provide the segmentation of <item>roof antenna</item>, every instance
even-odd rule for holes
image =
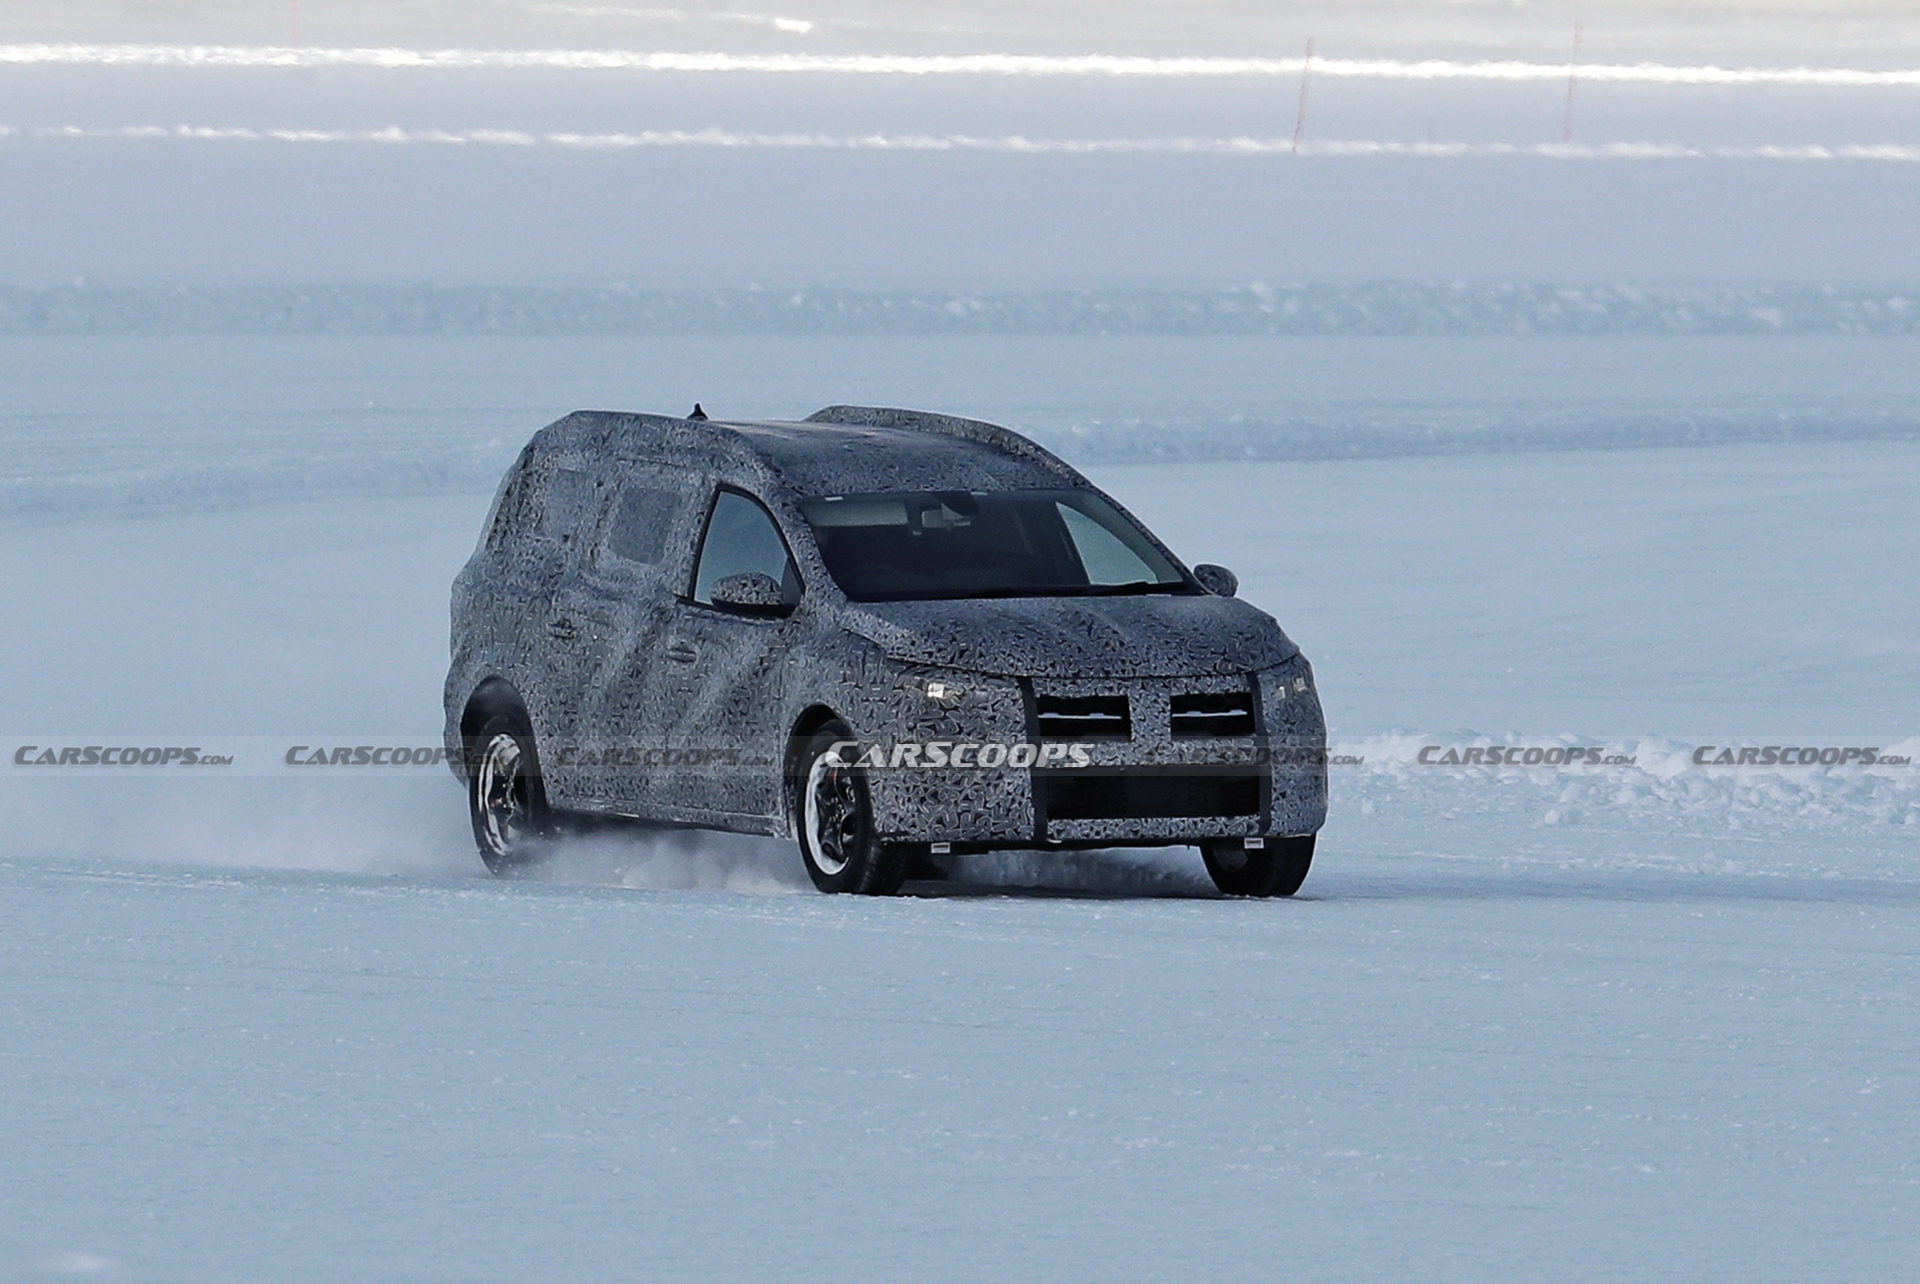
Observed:
[[[691,421],[705,421],[709,418],[697,401],[691,413],[687,418]]]

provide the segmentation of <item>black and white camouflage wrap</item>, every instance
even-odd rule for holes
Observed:
[[[536,433],[503,484],[479,546],[452,586],[452,658],[445,690],[446,742],[457,765],[479,707],[506,698],[523,706],[531,722],[549,800],[554,806],[746,832],[793,833],[793,746],[831,717],[888,762],[866,770],[878,829],[890,841],[952,843],[956,849],[1196,842],[1214,838],[1316,833],[1326,817],[1325,728],[1309,665],[1275,621],[1244,601],[1206,594],[849,602],[829,576],[798,503],[809,496],[902,490],[1093,489],[1077,471],[1017,433],[982,422],[904,411],[835,406],[801,423],[736,423],[610,412],[576,412]],[[1220,772],[1259,776],[1258,811],[1245,815],[1076,819],[1048,817],[1035,767],[892,765],[891,747],[902,744],[1039,744],[1036,700],[1124,694],[1133,713],[1130,737],[1089,741],[1080,770]],[[736,615],[688,600],[698,541],[716,488],[741,490],[765,503],[789,546],[804,590],[786,617]],[[609,515],[624,487],[660,496],[664,535],[656,564],[640,565],[607,555]],[[1174,698],[1237,691],[1252,693],[1253,733],[1215,738],[1175,737],[1169,715]]]

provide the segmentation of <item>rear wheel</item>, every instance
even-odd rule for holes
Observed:
[[[1269,837],[1262,848],[1247,849],[1242,840],[1223,840],[1205,845],[1202,850],[1207,869],[1217,888],[1226,895],[1256,897],[1292,896],[1298,891],[1309,871],[1316,842],[1314,834],[1296,837]]]
[[[816,887],[822,892],[891,895],[904,883],[909,852],[904,846],[882,843],[875,834],[865,769],[843,761],[835,746],[851,741],[851,733],[844,725],[833,721],[812,734],[798,758],[796,778],[800,847],[807,870]]]
[[[468,744],[469,803],[474,835],[481,858],[495,875],[509,873],[538,859],[554,829],[541,778],[531,730],[525,715],[515,711],[492,714]]]

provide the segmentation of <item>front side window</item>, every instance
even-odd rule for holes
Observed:
[[[1084,489],[997,492],[942,491],[857,494],[806,499],[802,507],[830,573],[849,598],[858,601],[921,600],[980,597],[1075,596],[1137,593],[1190,593],[1199,591],[1145,533],[1098,494]]]
[[[798,602],[800,586],[797,574],[786,545],[769,512],[757,501],[736,491],[721,491],[714,502],[701,546],[693,596],[696,602],[711,605],[713,585],[731,576],[754,573],[765,574],[781,586],[784,601]]]

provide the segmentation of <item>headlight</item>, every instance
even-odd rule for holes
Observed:
[[[1284,701],[1313,692],[1314,686],[1311,670],[1303,658],[1297,657],[1280,665],[1262,672],[1259,677],[1262,688],[1269,699]]]
[[[951,682],[933,680],[926,683],[924,688],[926,696],[937,703],[949,706],[957,704],[965,698],[966,693],[965,689]]]

